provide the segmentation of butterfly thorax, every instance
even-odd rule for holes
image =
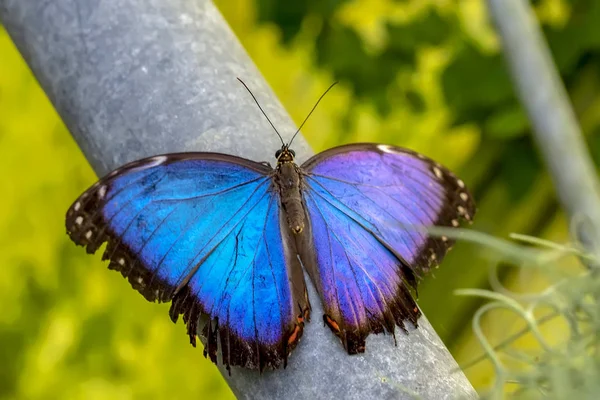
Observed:
[[[280,196],[281,204],[286,214],[288,225],[291,231],[297,234],[301,233],[304,228],[305,223],[304,210],[302,203],[302,198],[300,189],[301,185],[301,175],[297,166],[293,160],[293,155],[288,152],[279,156],[274,182]]]

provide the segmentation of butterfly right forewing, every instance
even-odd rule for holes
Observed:
[[[415,152],[393,146],[372,144],[353,144],[328,150],[315,156],[302,165],[304,187],[303,192],[307,217],[311,226],[302,239],[299,249],[302,260],[323,299],[325,311],[324,321],[341,340],[349,353],[364,352],[365,340],[369,333],[394,332],[394,326],[404,327],[405,320],[415,323],[421,314],[409,290],[416,287],[418,278],[439,264],[454,241],[446,237],[429,235],[426,228],[434,226],[459,226],[461,220],[472,220],[475,210],[474,203],[463,182],[441,165]]]

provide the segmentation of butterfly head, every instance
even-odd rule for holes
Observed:
[[[278,164],[288,163],[292,163],[294,162],[295,152],[291,149],[289,149],[288,145],[284,145],[276,152],[275,156],[277,159]]]

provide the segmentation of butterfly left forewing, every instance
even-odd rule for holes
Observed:
[[[304,164],[304,194],[308,216],[312,226],[311,237],[304,237],[301,256],[324,301],[327,325],[341,338],[349,352],[364,351],[364,341],[369,332],[393,331],[394,325],[402,326],[405,319],[415,323],[420,314],[408,289],[415,288],[418,278],[439,264],[453,243],[449,237],[428,235],[426,228],[434,226],[458,226],[462,220],[470,221],[475,213],[474,203],[463,182],[441,165],[412,151],[392,146],[371,144],[358,144],[338,147],[319,154]]]
[[[168,301],[175,288],[171,283],[152,275],[150,270],[144,266],[131,248],[134,244],[128,245],[119,234],[118,222],[129,214],[121,211],[133,208],[135,198],[139,196],[145,202],[149,197],[142,194],[151,187],[158,184],[165,179],[165,172],[158,168],[167,158],[161,156],[131,163],[113,172],[96,183],[83,193],[71,206],[67,212],[66,227],[68,235],[77,244],[85,247],[88,253],[93,254],[106,242],[107,246],[103,254],[103,260],[108,260],[110,269],[117,270],[129,281],[133,288],[140,292],[148,301]],[[136,218],[130,218],[130,222],[125,221],[122,226],[127,229]],[[143,239],[142,231],[135,228],[131,230]],[[155,218],[160,214],[153,214]]]
[[[108,242],[103,259],[110,259],[110,268],[119,270],[144,297],[151,301],[172,301],[170,314],[174,322],[182,313],[191,339],[194,345],[202,317],[207,323],[201,332],[207,341],[205,351],[215,363],[220,356],[225,365],[260,369],[284,365],[288,355],[301,336],[304,317],[308,317],[308,306],[303,279],[292,279],[298,268],[295,251],[280,228],[280,212],[272,186],[270,167],[232,156],[207,153],[184,153],[175,155],[159,156],[129,164],[99,181],[74,202],[67,214],[67,230],[74,243],[85,246],[88,252],[96,252],[103,242]]]

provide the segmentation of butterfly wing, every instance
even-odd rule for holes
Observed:
[[[276,192],[272,190],[271,167],[232,156],[208,153],[182,153],[155,157],[135,162],[115,171],[83,193],[68,210],[66,224],[70,238],[93,254],[104,242],[108,242],[103,258],[110,260],[109,268],[117,270],[149,301],[172,302],[170,312],[174,323],[181,313],[194,346],[199,320],[202,316],[205,323],[200,334],[206,338],[205,353],[216,363],[219,344],[223,364],[251,368],[277,367],[287,361],[287,356],[302,334],[303,319],[308,317],[308,302],[302,273],[287,229],[280,229],[282,217]]]
[[[448,237],[431,237],[422,229],[433,226],[458,226],[461,219],[471,220],[475,211],[474,203],[464,184],[448,170],[437,163],[415,152],[393,146],[370,144],[354,144],[331,149],[315,156],[302,165],[304,186],[303,191],[306,213],[311,223],[301,239],[299,250],[302,260],[323,299],[325,311],[324,320],[340,339],[349,353],[363,352],[366,338],[370,332],[379,333],[385,331],[393,333],[396,325],[402,327],[406,318],[415,325],[420,313],[410,293],[409,287],[416,289],[417,278],[439,264],[453,243]]]

